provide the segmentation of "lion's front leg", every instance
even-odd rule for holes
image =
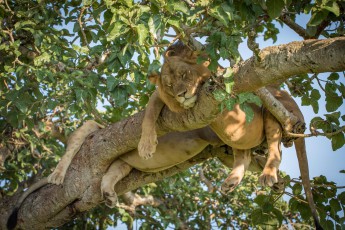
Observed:
[[[117,195],[114,189],[115,185],[123,178],[129,174],[129,173],[132,169],[132,167],[123,161],[119,159],[118,159],[113,162],[104,176],[103,176],[101,184],[101,191],[103,199],[105,199],[105,203],[108,207],[112,208],[116,206],[118,199]]]
[[[233,148],[234,158],[234,163],[232,171],[228,177],[226,178],[221,187],[221,191],[225,193],[232,192],[241,181],[243,179],[245,172],[248,168],[250,164],[251,160],[251,149],[246,150],[242,150],[236,149]]]
[[[156,147],[158,143],[157,139],[156,126],[156,122],[161,111],[164,105],[164,104],[161,99],[160,99],[157,91],[155,91],[151,96],[146,109],[142,125],[142,131],[141,138],[138,145],[138,150],[139,156],[145,159],[151,158],[156,150]]]
[[[158,143],[157,136],[155,129],[150,129],[148,130],[152,130],[148,132],[146,131],[141,133],[141,138],[138,145],[138,150],[139,156],[145,159],[147,159],[151,158],[156,151],[156,147]]]
[[[265,127],[265,131],[268,147],[269,153],[268,158],[262,173],[259,178],[259,181],[262,186],[268,186],[272,187],[276,183],[278,182],[278,172],[281,160],[281,146],[282,132],[282,128],[279,122],[278,122],[270,113],[266,115],[264,123]]]

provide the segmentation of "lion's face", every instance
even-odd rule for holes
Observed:
[[[211,74],[207,67],[201,64],[197,64],[189,61],[187,63],[184,59],[177,56],[173,56],[166,59],[162,67],[160,76],[156,81],[161,99],[162,99],[169,109],[175,112],[181,112],[182,110],[191,108],[195,105],[197,98],[197,94],[198,90],[205,80],[209,78]]]

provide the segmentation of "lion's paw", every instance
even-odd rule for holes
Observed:
[[[283,192],[285,188],[285,185],[284,181],[281,181],[277,180],[279,181],[272,186],[273,191],[279,193]]]
[[[65,176],[66,172],[60,169],[56,168],[53,173],[48,176],[48,183],[59,185],[63,183]]]
[[[105,201],[105,205],[109,207],[109,208],[113,208],[116,207],[116,206],[118,202],[118,198],[116,193],[114,192],[112,193],[107,193],[103,194]]]
[[[115,208],[118,202],[118,197],[116,193],[113,189],[109,189],[105,187],[104,188],[102,184],[102,196],[105,201],[105,205],[109,207],[110,208]]]
[[[147,159],[151,158],[156,151],[156,147],[158,143],[156,134],[153,137],[151,136],[142,137],[140,140],[138,147],[138,150],[139,156],[145,159]]]
[[[262,173],[259,178],[259,183],[263,186],[267,186],[271,187],[276,183],[278,182],[277,171],[274,167],[272,168],[265,167]]]
[[[225,180],[222,185],[221,187],[221,191],[224,193],[228,193],[233,191],[241,181],[243,177],[235,174],[230,174]]]

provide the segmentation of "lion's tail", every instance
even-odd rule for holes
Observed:
[[[316,210],[316,207],[313,198],[310,180],[309,173],[308,159],[307,158],[305,141],[304,138],[299,138],[294,141],[294,142],[297,155],[302,181],[303,186],[306,194],[306,198],[310,207],[315,224],[316,229],[319,230],[323,230],[322,226],[320,224],[318,214]]]

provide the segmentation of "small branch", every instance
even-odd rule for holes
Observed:
[[[296,23],[289,17],[287,13],[284,13],[278,18],[288,26],[300,36],[304,39],[307,39],[308,37],[306,30],[302,27]]]
[[[254,29],[252,29],[248,32],[248,36],[247,45],[250,50],[253,51],[254,56],[257,61],[260,62],[261,60],[260,56],[259,55],[260,51],[258,43],[255,42],[255,38],[257,37],[257,34]]]
[[[9,6],[7,0],[3,0],[5,1],[5,4],[8,9],[11,13],[13,15],[14,15],[14,11],[12,11],[12,10]]]
[[[324,136],[329,137],[333,136],[337,134],[345,131],[345,126],[341,126],[343,127],[340,127],[337,131],[328,133],[317,133],[319,132],[308,134],[299,134],[288,132],[286,132],[286,135],[290,137],[297,137],[297,138],[301,137],[306,138],[316,136]]]
[[[84,41],[87,47],[90,49],[90,47],[87,41],[86,35],[83,29],[82,17],[85,10],[86,9],[88,8],[86,7],[82,7],[80,13],[78,20],[78,21],[81,31]]]
[[[295,124],[299,122],[300,121],[296,116],[292,114],[285,108],[283,104],[276,99],[266,88],[261,88],[257,90],[256,89],[255,93],[258,97],[259,96],[262,101],[264,106],[275,116],[282,125],[285,131],[290,133],[293,129]]]
[[[330,22],[331,21],[325,20],[321,22],[317,28],[317,30],[314,36],[312,37],[314,38],[318,38],[320,36],[327,26],[329,26]]]
[[[5,33],[8,34],[12,43],[14,43],[15,40],[14,39],[12,29],[7,29],[9,30],[1,30]]]
[[[146,196],[142,196],[132,192],[128,192],[122,195],[122,196],[126,204],[120,204],[119,207],[121,207],[134,213],[136,207],[142,205],[147,206],[151,206],[156,207],[162,204],[163,203],[161,200],[157,199],[150,195]]]
[[[208,180],[205,176],[203,170],[204,172],[204,168],[200,167],[199,172],[200,180],[204,183],[205,183],[208,188],[208,192],[211,193],[213,193],[215,189],[210,180]]]
[[[337,186],[329,184],[328,185],[326,184],[322,184],[318,185],[314,184],[311,184],[312,187],[321,187],[328,188],[330,187],[338,189],[345,189],[345,186]],[[303,183],[295,179],[291,179],[291,182],[299,184],[303,185],[301,184]]]

